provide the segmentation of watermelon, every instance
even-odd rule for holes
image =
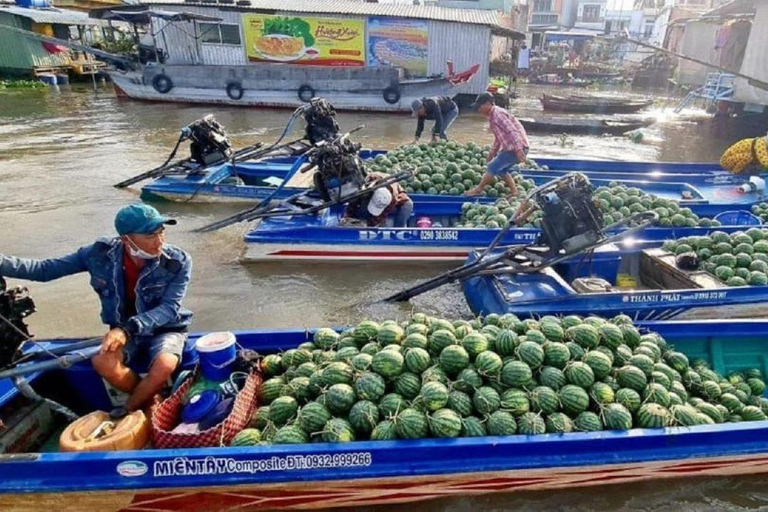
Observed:
[[[360,353],[357,347],[349,346],[347,347],[339,348],[334,357],[335,361],[342,362],[349,364],[354,357]]]
[[[333,443],[350,442],[355,441],[355,435],[353,426],[346,420],[339,418],[333,418],[328,421],[324,427],[322,435],[322,441]]]
[[[711,400],[715,400],[720,397],[721,393],[720,386],[714,381],[710,380],[702,381],[700,392],[702,396],[706,399]]]
[[[705,402],[697,405],[696,407],[698,411],[708,416],[716,423],[721,423],[725,420],[723,414],[715,405]],[[726,411],[727,414],[727,408]]]
[[[409,372],[405,372],[395,377],[393,388],[394,392],[402,396],[407,399],[414,399],[420,392],[422,383],[420,375]]]
[[[589,395],[580,387],[570,384],[561,387],[558,395],[564,412],[570,415],[577,415],[587,410],[589,406]]]
[[[447,386],[450,382],[450,380],[443,370],[438,366],[433,366],[422,372],[422,383],[433,382],[439,382]]]
[[[390,393],[385,395],[380,399],[378,404],[381,415],[385,418],[389,418],[394,417],[407,407],[407,402],[402,396],[395,393]]]
[[[574,420],[574,430],[584,432],[593,432],[603,430],[603,424],[598,415],[590,411],[586,411],[579,414]]]
[[[558,342],[562,341],[564,337],[564,330],[559,324],[555,324],[551,322],[542,322],[541,325],[542,330],[541,331],[547,340]]]
[[[761,396],[765,394],[766,389],[766,385],[764,381],[760,378],[756,377],[750,377],[746,379],[746,383],[750,388],[753,395],[757,396]]]
[[[376,339],[377,338],[380,327],[378,323],[371,321],[363,321],[354,328],[352,335],[356,342],[361,346],[368,342]]]
[[[565,375],[569,383],[588,389],[594,384],[595,376],[590,366],[583,362],[579,361],[574,361],[569,363],[565,370]]]
[[[478,332],[473,332],[468,334],[461,339],[461,345],[472,360],[473,360],[482,352],[488,350],[489,344],[487,337],[483,334]]]
[[[329,328],[322,328],[315,331],[313,337],[313,341],[317,347],[324,350],[328,350],[334,347],[334,346],[338,341],[340,337],[338,333],[334,330]]]
[[[548,342],[543,345],[544,355],[543,364],[557,368],[564,369],[566,365],[571,358],[571,354],[567,345],[559,342]]]
[[[461,391],[454,390],[449,393],[447,407],[453,410],[463,417],[471,416],[474,413],[474,409],[471,397],[468,394]]]
[[[615,402],[615,392],[611,386],[603,382],[596,382],[590,389],[590,395],[596,404],[603,405]]]
[[[450,345],[458,344],[454,333],[448,330],[441,329],[432,333],[429,338],[428,345],[428,349],[431,356],[438,357],[444,348]]]
[[[310,388],[310,380],[306,377],[296,377],[289,382],[287,386],[290,390],[289,395],[297,399],[297,401],[303,404],[309,402],[314,396]]]
[[[701,424],[701,420],[698,416],[698,410],[694,407],[687,404],[677,405],[671,407],[670,410],[672,417],[672,423],[683,426],[691,426]]]
[[[535,387],[530,393],[529,398],[531,409],[535,412],[540,412],[544,414],[550,414],[557,411],[560,407],[560,400],[556,392],[549,388],[544,386]]]
[[[388,324],[386,325],[382,325],[379,330],[377,335],[377,339],[381,346],[385,346],[395,344],[399,344],[405,336],[404,330],[399,326],[395,324]]]
[[[304,431],[310,434],[314,434],[322,431],[325,425],[331,418],[331,413],[325,406],[317,402],[310,402],[304,406],[298,411],[297,422]]]
[[[505,411],[497,410],[489,415],[486,420],[486,426],[488,435],[499,436],[514,435],[517,430],[517,424],[513,415]]]
[[[425,406],[427,410],[434,411],[446,407],[449,397],[449,392],[447,387],[441,383],[433,381],[425,383],[421,388],[419,392],[419,401]]]
[[[672,420],[672,416],[669,410],[661,404],[648,402],[641,405],[636,415],[638,426],[642,428],[661,428],[670,425]]]
[[[361,353],[372,356],[381,350],[381,348],[377,342],[370,342],[366,344],[361,348]]]
[[[453,384],[454,389],[470,394],[474,392],[474,390],[482,386],[483,382],[482,376],[473,368],[466,368],[460,372]]]
[[[276,354],[270,354],[263,358],[260,364],[260,368],[262,373],[264,377],[268,378],[273,377],[279,374],[283,371],[282,360],[281,356]]]
[[[278,429],[271,441],[273,444],[303,444],[309,442],[309,439],[307,435],[299,426],[294,424],[295,425],[290,425],[284,426]]]
[[[508,330],[503,330],[497,335],[495,345],[496,351],[501,357],[514,355],[516,349],[519,344],[518,335],[512,330],[506,329]]]
[[[449,345],[442,350],[439,357],[440,365],[441,367],[449,377],[457,376],[460,372],[468,366],[470,361],[470,356],[466,350],[460,345]]]
[[[276,425],[284,425],[295,416],[298,411],[299,406],[295,398],[288,396],[280,396],[273,401],[270,406],[270,420]]]
[[[530,410],[530,404],[527,393],[520,389],[512,388],[503,391],[500,395],[500,407],[501,409],[511,413],[515,416],[518,417]]]
[[[646,355],[640,354],[635,354],[629,359],[628,363],[640,369],[647,376],[645,377],[650,377],[655,363],[651,358]]]
[[[259,406],[253,414],[248,424],[248,428],[264,429],[267,425],[269,423],[271,414],[269,406]]]
[[[764,421],[767,419],[766,415],[759,407],[748,405],[741,410],[740,414],[744,421]]]
[[[295,375],[298,377],[305,377],[309,378],[318,370],[318,366],[313,362],[307,362],[303,363],[296,368]]]
[[[413,334],[417,334],[423,336],[426,344],[426,336],[429,334],[429,329],[426,325],[418,323],[411,323],[405,327],[406,337],[401,344],[405,346],[405,341],[409,336]],[[426,346],[420,348],[425,348]]]
[[[375,426],[370,435],[370,440],[375,441],[384,441],[395,440],[397,439],[397,435],[394,421],[390,420],[383,420]]]
[[[632,413],[636,412],[642,404],[642,400],[640,394],[636,390],[628,388],[620,388],[615,394],[615,401],[623,406]]]
[[[541,385],[549,387],[556,391],[563,387],[568,382],[562,370],[552,367],[542,367],[539,371],[539,381]]]
[[[354,389],[350,386],[346,384],[334,384],[328,388],[325,394],[325,404],[330,411],[335,414],[346,414],[355,402],[356,396]]]
[[[475,359],[475,366],[478,373],[483,376],[488,377],[493,377],[498,376],[503,366],[503,362],[500,356],[497,353],[487,350],[477,355]]]
[[[258,393],[258,399],[260,404],[268,405],[275,399],[280,396],[283,387],[286,383],[282,377],[273,377],[263,382]]]
[[[649,383],[643,391],[642,395],[644,403],[656,403],[664,407],[670,407],[670,400],[669,392],[661,384],[655,383]]]
[[[571,432],[575,429],[572,421],[566,414],[557,412],[547,416],[545,422],[546,433],[564,433]]]
[[[671,351],[664,355],[665,362],[672,368],[678,372],[682,374],[687,370],[689,366],[689,362],[687,356],[679,352]]]
[[[427,337],[423,334],[419,333],[410,333],[402,342],[403,348],[412,348],[427,349],[428,345],[428,341]]]
[[[565,344],[568,349],[570,353],[570,360],[581,360],[586,352],[581,346],[574,342],[568,342]]]
[[[562,318],[561,323],[562,327],[565,329],[578,325],[582,324],[583,322],[581,318],[575,315],[570,315]]]
[[[351,359],[350,364],[355,371],[363,372],[369,369],[372,363],[372,355],[364,353],[360,353],[355,356]]]
[[[354,372],[353,368],[349,365],[343,362],[332,362],[322,370],[323,381],[326,386],[330,386],[336,384],[350,384],[353,382]]]
[[[383,350],[372,356],[371,369],[378,374],[385,378],[393,378],[400,374],[403,370],[404,362],[404,357],[399,353],[393,350]]]
[[[632,428],[632,416],[628,409],[619,403],[612,403],[605,406],[602,410],[602,420],[607,430],[627,430]]]
[[[582,324],[568,328],[565,332],[565,338],[570,341],[574,341],[585,349],[592,349],[598,346],[600,339],[599,331],[593,326],[586,324]]]
[[[527,364],[521,361],[516,361],[512,360],[504,364],[501,373],[501,381],[504,385],[517,388],[521,387],[532,379],[532,370]]]
[[[546,424],[539,414],[528,412],[519,417],[517,421],[518,433],[524,435],[537,435],[546,433]]]
[[[427,436],[429,432],[429,423],[425,414],[413,408],[407,408],[398,414],[395,420],[395,430],[399,438],[404,439],[414,439],[423,438]]]
[[[623,324],[619,326],[622,332],[624,344],[625,344],[631,348],[635,348],[639,345],[641,340],[641,336],[637,329],[631,324]]]
[[[538,368],[544,362],[544,350],[541,345],[534,342],[526,341],[522,341],[516,350],[516,354],[520,360],[532,368]]]
[[[429,428],[431,432],[435,437],[444,438],[458,437],[461,433],[462,425],[461,417],[454,411],[450,409],[438,409],[428,418]]]
[[[609,373],[612,367],[613,362],[612,359],[605,354],[597,350],[591,350],[584,355],[583,362],[585,363],[593,370],[594,378],[599,380],[605,378]]]
[[[259,430],[252,428],[246,428],[237,433],[234,438],[230,442],[230,446],[254,446],[259,444],[262,440],[261,432]]]
[[[405,351],[404,360],[405,366],[408,371],[418,374],[420,374],[427,370],[431,365],[431,359],[429,354],[424,348],[410,348]]]
[[[367,435],[379,424],[380,413],[378,407],[372,401],[362,400],[353,405],[349,413],[349,422],[358,434]]]
[[[461,437],[483,437],[487,435],[487,431],[483,422],[483,421],[476,417],[472,416],[468,417],[462,418],[461,422],[462,426],[461,433]]]
[[[475,390],[473,397],[473,404],[478,413],[483,415],[487,415],[499,409],[501,402],[499,393],[494,389],[488,386],[484,386]]]
[[[638,392],[642,392],[647,384],[647,377],[643,371],[635,366],[627,365],[619,369],[616,373],[616,377],[617,381],[621,387],[632,389]]]

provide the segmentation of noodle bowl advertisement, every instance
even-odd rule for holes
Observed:
[[[250,62],[279,62],[303,65],[365,67],[365,47],[364,20],[330,19],[307,17],[293,17],[249,14],[243,16],[244,30],[247,57]]]

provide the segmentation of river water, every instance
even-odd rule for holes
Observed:
[[[179,128],[211,112],[225,125],[237,147],[259,140],[270,142],[279,136],[289,116],[289,111],[142,103],[116,99],[110,87],[101,87],[97,93],[85,88],[0,92],[0,253],[37,258],[63,255],[101,235],[113,234],[112,219],[117,208],[138,199],[138,188],[118,191],[112,184],[162,164],[177,139]],[[179,226],[168,228],[167,239],[192,253],[195,274],[185,304],[196,313],[195,330],[297,327],[347,324],[368,317],[402,317],[414,308],[448,316],[469,315],[456,286],[421,296],[410,305],[382,307],[371,302],[443,269],[429,266],[327,265],[242,265],[238,260],[244,248],[245,226],[232,227],[217,233],[197,234],[190,230],[237,211],[233,205],[155,204],[164,213],[179,219]],[[752,509],[768,505],[762,477],[679,481],[583,490],[531,493],[442,501],[419,506],[424,510],[579,509],[675,510]],[[758,134],[715,129],[700,109],[673,113],[677,99],[661,97],[649,114],[657,119],[640,144],[619,137],[531,136],[532,155],[623,160],[714,161],[735,139]],[[32,330],[39,338],[94,335],[104,331],[98,319],[98,302],[83,274],[48,283],[32,283],[31,288],[39,310],[29,321]],[[368,147],[388,149],[412,140],[415,122],[406,115],[343,113],[338,116],[343,130],[365,123],[366,128],[354,137]],[[462,113],[449,134],[457,141],[487,143],[493,139],[482,117]],[[522,87],[512,109],[518,116],[541,116],[537,89]]]

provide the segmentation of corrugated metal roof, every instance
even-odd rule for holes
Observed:
[[[88,16],[88,14],[76,11],[51,8],[26,8],[13,5],[8,5],[0,4],[0,12],[3,12],[27,18],[36,23],[74,25],[100,25],[101,22]]]
[[[474,9],[463,9],[403,4],[359,3],[346,0],[252,0],[250,6],[236,6],[240,8],[252,10],[283,11],[318,14],[343,14],[367,16],[388,16],[485,25],[490,26],[500,26],[497,11]],[[140,0],[139,4],[152,5],[200,5],[213,8],[217,7],[234,8],[232,4],[222,4],[184,1],[185,0]]]

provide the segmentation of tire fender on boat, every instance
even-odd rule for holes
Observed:
[[[239,83],[235,82],[229,82],[226,87],[226,92],[228,97],[233,100],[239,100],[243,97],[244,91],[243,87]]]
[[[173,87],[173,82],[170,77],[162,73],[155,76],[152,80],[152,84],[156,91],[162,94],[168,93]]]
[[[309,85],[305,84],[300,86],[298,90],[298,98],[302,101],[308,103],[315,95],[315,90]]]
[[[389,86],[384,89],[382,93],[384,101],[389,104],[394,104],[400,101],[401,95],[398,87],[394,86]]]
[[[141,449],[150,441],[151,425],[149,420],[142,411],[136,411],[118,420],[112,420],[107,412],[101,411],[96,411],[76,420],[65,428],[60,437],[59,444],[61,452],[115,451]]]

